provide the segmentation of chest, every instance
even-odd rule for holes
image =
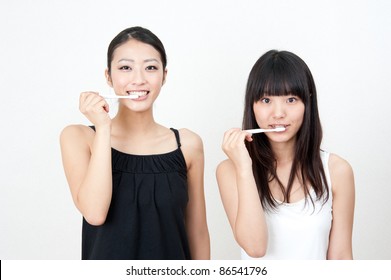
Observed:
[[[111,144],[113,148],[124,153],[135,155],[145,155],[162,154],[170,152],[178,148],[178,146],[174,138],[171,134],[166,136],[154,137],[131,137],[127,138],[115,136],[111,137]]]

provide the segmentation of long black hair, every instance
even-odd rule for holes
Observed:
[[[243,123],[243,129],[258,128],[253,109],[253,105],[264,96],[283,96],[292,95],[297,96],[303,101],[305,108],[303,122],[296,136],[296,147],[288,184],[285,189],[277,175],[277,163],[266,134],[253,135],[253,141],[245,143],[253,162],[253,171],[258,190],[263,207],[269,206],[273,209],[278,205],[269,188],[269,184],[274,178],[278,183],[284,196],[284,202],[290,202],[290,193],[295,177],[299,178],[300,182],[304,187],[305,195],[312,199],[309,195],[310,187],[315,191],[317,199],[324,198],[324,203],[329,197],[329,190],[323,165],[320,156],[320,147],[322,139],[322,129],[318,110],[316,89],[313,77],[306,63],[299,57],[291,52],[285,51],[270,50],[259,58],[250,72],[246,89]]]

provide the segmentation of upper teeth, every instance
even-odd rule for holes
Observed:
[[[128,91],[127,93],[131,95],[145,96],[148,92],[149,91]]]

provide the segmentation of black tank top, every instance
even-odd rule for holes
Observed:
[[[185,228],[185,212],[188,200],[187,169],[185,160],[181,148],[178,130],[171,128],[177,140],[178,148],[171,152],[154,155],[133,155],[124,153],[112,148],[112,174],[113,186],[111,203],[105,223],[100,226],[91,226],[83,217],[82,240],[82,259],[118,259],[161,260],[191,259],[187,236]]]

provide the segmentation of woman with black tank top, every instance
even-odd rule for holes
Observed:
[[[79,109],[93,125],[72,125],[65,127],[60,136],[63,165],[75,205],[83,216],[82,243],[82,259],[210,259],[210,243],[206,217],[203,180],[204,164],[203,142],[198,135],[187,129],[169,129],[155,122],[153,115],[153,105],[166,79],[166,55],[163,44],[151,31],[141,27],[132,27],[122,31],[113,39],[108,48],[106,76],[107,82],[119,98],[118,112],[112,120],[109,115],[109,106],[104,97],[95,92],[84,92],[80,94]]]

